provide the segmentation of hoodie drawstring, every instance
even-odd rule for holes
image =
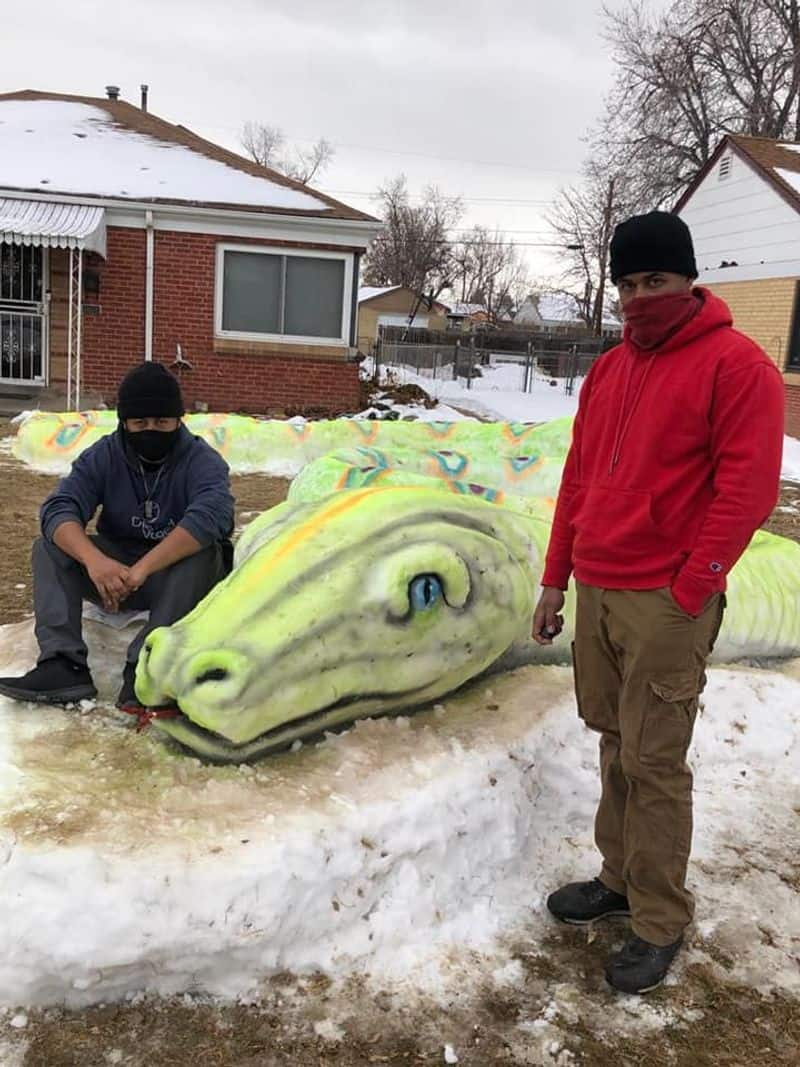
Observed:
[[[623,442],[644,389],[649,373],[656,356],[650,356],[631,403],[630,410],[625,411],[635,357],[631,356],[622,399],[609,468],[609,475],[612,475],[619,461]]]

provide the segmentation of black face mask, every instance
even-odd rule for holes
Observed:
[[[171,431],[151,430],[144,430],[136,432],[126,432],[132,449],[137,456],[146,462],[155,463],[162,462],[168,455],[176,443],[181,427]]]

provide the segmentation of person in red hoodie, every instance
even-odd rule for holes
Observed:
[[[692,834],[692,775],[686,760],[708,659],[722,621],[726,577],[777,501],[781,463],[784,399],[781,374],[759,346],[733,328],[729,307],[706,288],[692,287],[697,274],[691,235],[683,221],[668,212],[651,212],[618,225],[611,244],[611,277],[618,289],[625,322],[623,342],[597,360],[584,382],[559,495],[532,632],[539,644],[550,644],[561,632],[565,589],[574,573],[577,599],[573,660],[578,711],[586,726],[599,733],[601,796],[595,820],[595,840],[603,861],[598,878],[561,887],[547,899],[549,911],[561,921],[583,924],[611,915],[631,915],[632,936],[606,963],[605,975],[612,986],[627,993],[644,993],[660,984],[680,947],[695,906],[685,881]]]

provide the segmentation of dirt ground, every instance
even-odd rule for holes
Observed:
[[[545,1009],[553,986],[571,982],[587,1003],[612,1004],[612,995],[601,980],[603,958],[622,931],[618,924],[608,923],[589,941],[585,931],[569,928],[555,932],[546,943],[521,940],[512,949],[525,977],[511,992],[500,992],[489,983],[477,999],[441,1004],[401,1004],[391,991],[367,998],[357,982],[334,999],[338,1010],[349,1001],[353,1010],[339,1021],[341,1035],[318,1035],[314,1024],[330,1012],[331,986],[325,976],[271,978],[258,1006],[225,1005],[196,998],[142,999],[131,1003],[99,1006],[79,1011],[53,1010],[29,1012],[23,1028],[14,1029],[0,1019],[0,1038],[13,1059],[0,1059],[3,1067],[92,1067],[106,1063],[130,1067],[362,1067],[379,1063],[391,1067],[444,1063],[444,1040],[457,1044],[460,1067],[542,1064],[610,1067],[769,1067],[800,1064],[800,1003],[780,996],[765,997],[720,977],[731,965],[708,944],[701,945],[723,970],[691,965],[680,985],[657,990],[647,1002],[680,1012],[681,1021],[652,1034],[600,1038],[579,1008],[571,1018],[557,1016],[551,1021],[559,1040],[548,1052],[533,1052],[518,1024]],[[30,543],[36,534],[38,506],[57,479],[31,472],[0,451],[0,468],[5,506],[0,512],[0,624],[18,621],[30,613]],[[238,525],[284,498],[288,482],[252,475],[233,478]],[[780,504],[766,528],[800,541],[800,486],[784,485]],[[0,439],[13,429],[0,421]]]
[[[32,540],[38,535],[38,513],[41,503],[58,481],[56,477],[33,472],[6,452],[0,452],[0,481],[5,506],[0,511],[0,543],[3,547],[0,559],[0,625],[19,621],[31,612],[31,594],[30,553]],[[232,477],[233,492],[236,502],[236,528],[285,498],[289,482],[283,479],[254,475]],[[0,440],[13,434],[15,428],[6,420],[0,420]]]
[[[601,1009],[615,998],[598,978],[604,958],[625,929],[619,922],[601,925],[590,944],[585,930],[564,927],[547,940],[512,946],[512,953],[522,966],[525,978],[508,993],[488,986],[478,998],[462,1003],[403,1006],[390,990],[366,998],[359,982],[352,982],[344,997],[353,1005],[347,1018],[338,1020],[341,1032],[337,1040],[315,1034],[314,1021],[325,1017],[332,992],[322,974],[302,979],[280,975],[269,982],[257,1007],[177,998],[144,1000],[131,1005],[105,1005],[75,1012],[56,1010],[32,1013],[19,1037],[28,1042],[20,1067],[88,1067],[108,1063],[132,1067],[356,1067],[379,1064],[394,1067],[444,1063],[444,1040],[457,1047],[459,1067],[522,1067],[529,1064],[574,1067],[797,1067],[800,1047],[800,1013],[797,1002],[780,996],[766,997],[720,979],[707,966],[690,966],[680,986],[657,990],[647,1000],[648,1006],[669,1008],[681,1018],[658,1032],[604,1037],[582,1017],[580,1001],[572,1014],[553,1017],[549,1051],[533,1051],[518,1025],[545,1012],[554,987],[565,982],[577,985],[579,997]]]

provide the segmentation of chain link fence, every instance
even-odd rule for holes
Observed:
[[[415,339],[397,340],[389,330],[381,333],[375,347],[374,358],[376,376],[384,369],[390,369],[401,378],[409,372],[419,378],[434,381],[456,380],[471,390],[476,379],[491,375],[495,378],[502,369],[503,388],[526,393],[532,392],[536,382],[544,379],[561,387],[566,395],[572,395],[580,378],[585,377],[594,362],[614,342],[603,339],[575,339],[547,337],[537,340],[516,336],[473,335],[465,338],[437,334],[432,342],[419,337],[427,331],[417,330]]]

